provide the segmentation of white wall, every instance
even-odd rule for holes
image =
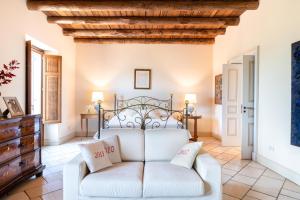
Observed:
[[[45,138],[52,141],[49,142],[56,142],[62,138],[65,138],[74,133],[75,121],[75,106],[74,102],[75,96],[75,45],[71,37],[64,37],[61,28],[56,25],[50,24],[47,22],[46,17],[42,12],[35,11],[35,12],[27,10],[26,4],[26,0],[12,0],[6,1],[2,0],[0,3],[0,11],[1,15],[0,20],[0,53],[0,64],[8,63],[11,59],[17,59],[21,64],[20,69],[15,72],[17,76],[10,85],[1,86],[0,89],[2,96],[16,96],[21,104],[24,111],[25,109],[25,35],[27,34],[45,44],[57,50],[59,55],[63,56],[62,71],[63,76],[62,83],[62,124],[47,126],[46,129]],[[0,108],[3,110],[5,106],[1,98]]]
[[[222,64],[226,63],[229,59],[242,54],[258,45],[260,46],[259,65],[259,99],[258,148],[259,160],[263,161],[275,170],[285,173],[291,179],[300,184],[300,162],[299,158],[300,152],[300,148],[290,145],[291,131],[291,44],[296,41],[300,41],[300,19],[299,14],[300,4],[300,0],[261,0],[259,9],[256,11],[247,11],[241,18],[241,24],[237,27],[232,27],[228,28],[226,35],[218,37],[213,48],[213,71],[214,75],[222,73]],[[213,130],[215,134],[220,134],[221,117],[221,106],[214,106],[214,117]]]
[[[77,44],[77,58],[76,62],[77,66],[76,80],[76,112],[78,117],[80,113],[85,111],[86,105],[91,104],[91,94],[93,90],[100,90],[105,92],[105,98],[104,107],[108,108],[113,106],[113,94],[116,93],[125,97],[131,97],[141,95],[146,95],[161,98],[169,98],[170,93],[174,93],[175,108],[183,108],[184,93],[197,93],[198,103],[198,107],[197,112],[204,116],[199,122],[199,132],[206,133],[211,133],[211,122],[212,82],[212,46],[190,45],[114,45]],[[133,90],[134,74],[134,68],[148,68],[152,69],[152,90]],[[76,129],[80,131],[79,124]]]

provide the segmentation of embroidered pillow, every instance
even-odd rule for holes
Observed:
[[[113,164],[116,163],[122,162],[121,157],[120,151],[119,144],[118,136],[116,135],[108,137],[99,140],[102,141],[103,141],[106,152],[107,153],[110,160]]]
[[[192,142],[194,143],[189,143],[185,145],[179,150],[175,156],[171,161],[171,165],[172,164],[180,166],[191,169],[193,165],[195,159],[198,154],[199,151],[202,146],[202,142]]]
[[[105,149],[104,144],[102,141],[96,141],[98,142],[83,144],[79,144],[79,149],[80,147],[81,154],[89,169],[91,173],[92,173],[110,166],[112,166],[112,164]]]

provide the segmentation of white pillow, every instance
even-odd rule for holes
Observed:
[[[192,142],[194,143],[189,143],[184,145],[177,153],[173,159],[171,160],[171,164],[172,164],[184,167],[190,169],[192,168],[194,161],[199,151],[202,146],[202,142]]]
[[[112,164],[105,149],[104,144],[102,141],[98,141],[94,143],[80,144],[79,145],[79,149],[80,147],[81,154],[89,169],[91,173],[103,169],[107,167],[112,166]]]
[[[122,162],[120,152],[118,136],[116,135],[108,137],[99,140],[102,141],[103,141],[106,152],[107,153],[110,160],[113,164]]]

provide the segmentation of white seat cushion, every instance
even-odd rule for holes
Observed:
[[[204,184],[202,180],[195,170],[173,165],[168,162],[145,162],[144,176],[143,195],[145,197],[198,197],[204,195],[205,191]]]
[[[143,162],[124,162],[115,164],[111,167],[100,171],[95,173],[89,174],[83,179],[80,185],[80,191],[81,195],[87,196],[108,197],[118,198],[119,197],[125,197],[129,198],[138,197],[142,197]]]

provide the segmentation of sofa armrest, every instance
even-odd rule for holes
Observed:
[[[88,169],[86,164],[80,154],[74,158],[66,164],[64,165],[63,174],[63,189],[64,187],[63,194],[63,199],[67,199],[78,200],[79,198],[79,190],[80,184],[82,180],[86,175],[88,173]]]
[[[195,160],[194,167],[194,168],[201,177],[205,184],[205,192],[209,197],[209,199],[214,200],[221,200],[222,198],[222,183],[221,179],[222,177],[221,166],[217,160],[212,157],[212,156],[205,152],[203,152],[198,154]]]

